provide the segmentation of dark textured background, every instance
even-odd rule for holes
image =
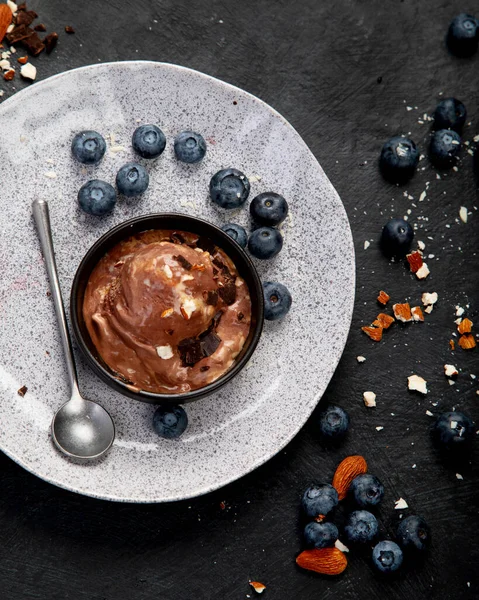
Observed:
[[[94,1],[30,0],[43,22],[60,33],[60,42],[54,54],[34,59],[40,79],[67,69],[96,62],[141,58],[177,63],[203,71],[250,91],[280,111],[304,137],[340,194],[350,217],[357,254],[356,308],[346,351],[323,401],[335,401],[350,412],[352,423],[348,440],[338,449],[322,449],[314,435],[314,416],[284,452],[241,481],[199,499],[166,505],[138,506],[102,502],[65,492],[34,478],[4,456],[0,457],[0,598],[5,599],[146,600],[241,599],[256,596],[247,583],[251,577],[267,584],[264,599],[464,599],[478,597],[478,442],[471,464],[443,465],[431,444],[428,432],[432,419],[424,414],[427,408],[436,414],[455,405],[479,421],[477,382],[470,378],[471,371],[479,376],[478,350],[449,352],[448,341],[454,328],[454,304],[469,304],[472,321],[478,321],[478,211],[477,184],[472,175],[472,158],[466,152],[458,170],[438,180],[426,158],[411,184],[400,189],[383,182],[377,171],[377,158],[382,142],[392,134],[410,132],[424,152],[429,136],[429,124],[417,124],[421,114],[432,111],[442,92],[464,100],[472,122],[463,135],[468,140],[479,133],[478,84],[479,55],[466,61],[453,58],[444,48],[444,34],[453,15],[479,7],[454,0],[385,0],[209,1],[174,0]],[[301,491],[311,479],[329,480],[339,460],[351,453],[361,453],[387,487],[380,515],[382,533],[392,535],[397,517],[393,502],[402,495],[410,505],[409,513],[421,513],[431,525],[433,542],[427,561],[392,581],[381,580],[371,569],[368,558],[350,552],[348,570],[335,580],[300,571],[293,561],[300,548],[298,505]],[[401,264],[390,264],[381,256],[375,240],[388,216],[405,214],[411,208],[410,222],[420,225],[417,238],[426,241],[431,274],[425,283],[419,281]],[[377,345],[359,331],[377,315],[376,294],[382,287],[397,301],[419,303],[422,291],[438,291],[439,302],[425,324],[395,325]],[[429,381],[430,394],[423,399],[406,391],[406,377],[415,371]],[[446,361],[462,369],[457,384],[450,387],[442,371]],[[378,409],[366,409],[361,400],[365,389],[377,392]],[[466,225],[456,219],[461,204],[474,212]],[[417,202],[427,180],[431,182],[425,201]],[[68,37],[63,31],[64,25],[73,25],[77,34]],[[13,85],[1,82],[0,86],[9,96]],[[359,353],[368,359],[362,366],[355,361]],[[17,90],[29,85],[15,80]],[[365,240],[373,240],[367,250],[362,249]],[[416,199],[404,198],[404,189]]]

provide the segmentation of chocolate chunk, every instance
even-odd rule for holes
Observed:
[[[170,241],[175,244],[184,244],[185,242],[185,240],[181,234],[177,232],[173,232],[170,236]]]
[[[74,28],[71,26],[65,26],[65,32],[68,34],[74,34],[75,32]]]
[[[54,32],[49,34],[44,38],[44,42],[46,49],[46,54],[50,54],[56,46],[57,44],[58,38],[58,34]]]
[[[30,28],[25,25],[21,25],[14,28],[11,32],[6,35],[8,42],[12,45],[20,41],[29,37],[34,31]]]
[[[26,11],[27,9],[26,3],[22,3],[17,5],[17,12]]]
[[[208,238],[203,236],[200,236],[197,242],[197,247],[198,247],[205,251],[210,253],[212,255],[216,251],[216,247],[214,243]]]
[[[221,310],[216,313],[207,329],[201,333],[199,334],[198,338],[201,339],[207,336],[211,332],[216,330],[218,326],[223,313]]]
[[[185,258],[181,255],[176,255],[178,256],[173,256],[173,259],[177,261],[185,270],[190,271],[192,268],[192,264]]]
[[[237,316],[238,320],[238,321],[242,321],[244,317],[244,314],[241,312],[239,312]]]
[[[45,32],[47,29],[45,25],[46,24],[41,23],[39,24],[37,24],[34,28],[35,31],[40,32]]]
[[[211,331],[208,335],[203,338],[200,342],[200,346],[204,356],[207,357],[211,356],[216,350],[220,344],[221,340],[217,334]]]
[[[24,384],[17,392],[19,396],[24,397],[28,389]]]
[[[225,269],[225,266],[221,259],[217,257],[214,257],[213,261],[212,261],[215,266],[218,267],[219,270],[222,271]]]
[[[203,354],[200,340],[193,338],[187,338],[180,341],[178,345],[178,350],[179,354],[184,366],[193,366],[203,358]]]
[[[27,29],[31,32],[29,36],[19,41],[27,50],[32,56],[36,56],[42,52],[45,48],[44,44],[38,35],[35,31],[28,27]]]
[[[20,11],[22,12],[18,12],[16,18],[15,17],[15,22],[17,26],[24,25],[28,26],[39,16],[33,11]]]
[[[218,301],[218,292],[216,291],[204,291],[203,296],[207,305],[216,306]]]
[[[234,303],[236,299],[236,287],[234,279],[228,277],[224,279],[223,285],[219,287],[218,291],[220,296],[226,305],[230,305]]]
[[[200,368],[201,373],[202,372],[205,372],[209,370],[211,366],[205,365]]]

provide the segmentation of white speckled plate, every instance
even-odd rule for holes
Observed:
[[[109,500],[136,502],[158,502],[189,498],[219,488],[256,468],[281,450],[301,428],[322,395],[340,359],[348,332],[353,308],[355,276],[353,243],[348,220],[339,196],[297,132],[274,109],[244,91],[200,73],[174,65],[137,61],[95,65],[60,74],[22,91],[0,105],[0,147],[2,151],[2,187],[0,197],[0,447],[11,458],[46,481],[76,492]],[[248,225],[248,209],[227,213],[215,207],[208,198],[209,179],[218,169],[236,166],[251,178],[251,197],[270,189],[286,196],[292,214],[282,229],[286,240],[281,254],[273,260],[257,264],[264,280],[278,280],[290,287],[294,300],[292,310],[282,322],[267,323],[252,361],[234,380],[215,395],[188,405],[189,428],[178,441],[159,440],[151,426],[154,407],[121,396],[99,380],[77,355],[80,386],[86,396],[97,399],[111,412],[117,426],[117,438],[108,456],[96,463],[76,464],[58,453],[52,444],[49,427],[55,409],[70,396],[52,302],[47,295],[48,282],[31,216],[31,201],[38,196],[49,200],[60,279],[66,305],[74,272],[87,249],[108,229],[130,217],[152,212],[177,211],[203,217],[217,224],[231,220]],[[113,182],[118,167],[134,158],[129,140],[138,123],[157,123],[167,135],[167,148],[159,159],[148,163],[150,187],[141,200],[120,200],[111,216],[95,219],[78,211],[76,197],[78,188],[91,177]],[[73,134],[82,129],[95,129],[107,137],[109,149],[99,167],[82,167],[71,158],[70,145]],[[209,147],[205,159],[198,165],[184,165],[174,160],[173,136],[187,128],[203,133]],[[29,389],[23,398],[16,392],[23,384]]]

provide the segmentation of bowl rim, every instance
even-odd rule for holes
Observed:
[[[115,225],[94,242],[84,255],[74,275],[70,295],[70,317],[75,340],[93,371],[106,383],[115,390],[132,399],[153,404],[172,403],[181,404],[197,400],[213,393],[228,383],[244,368],[254,352],[260,339],[264,323],[264,300],[262,283],[254,263],[244,249],[232,238],[218,226],[204,219],[183,213],[167,212],[163,213],[151,213],[134,217]],[[248,346],[241,357],[232,367],[216,380],[201,388],[176,394],[162,394],[142,390],[136,391],[116,377],[95,358],[85,341],[80,325],[80,319],[78,313],[78,294],[85,270],[94,258],[94,266],[89,270],[87,280],[98,262],[109,250],[122,240],[117,240],[108,246],[111,239],[121,232],[126,233],[122,239],[128,239],[128,229],[144,223],[146,228],[135,231],[137,233],[151,229],[159,229],[158,226],[148,227],[149,221],[166,218],[186,220],[209,229],[224,242],[226,246],[231,245],[241,257],[254,282],[254,289],[249,285],[250,297],[254,298],[256,306],[254,330]],[[213,242],[229,255],[227,249],[213,239]],[[101,257],[95,257],[101,251]],[[183,230],[188,231],[187,225]],[[206,233],[205,237],[212,237]]]

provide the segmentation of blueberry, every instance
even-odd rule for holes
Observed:
[[[245,229],[240,225],[233,223],[227,223],[220,228],[224,231],[243,248],[246,248],[247,242],[247,233]]]
[[[274,192],[265,192],[255,197],[250,204],[250,212],[251,216],[255,222],[261,225],[272,226],[278,225],[285,220],[288,213],[288,204],[284,197]]]
[[[461,130],[466,120],[467,114],[466,108],[462,102],[454,98],[447,98],[440,101],[437,106],[434,113],[434,126],[436,130],[445,129],[452,129],[457,131]]]
[[[401,218],[393,218],[383,227],[380,242],[383,252],[387,255],[400,257],[405,255],[409,252],[414,236],[414,231],[410,224],[405,220]]]
[[[379,542],[373,549],[372,556],[374,566],[382,573],[390,573],[399,569],[403,561],[403,553],[400,547],[394,542],[387,540]]]
[[[186,131],[179,134],[175,139],[174,144],[174,148],[177,159],[183,162],[192,164],[199,162],[204,158],[206,151],[206,143],[202,135],[191,131]]]
[[[479,39],[479,21],[474,16],[463,13],[454,18],[449,27],[447,35],[447,43],[451,52],[459,56],[472,56],[477,50]]]
[[[344,437],[348,430],[350,420],[347,412],[339,406],[333,405],[328,405],[319,415],[319,428],[322,437],[331,440],[338,440]]]
[[[82,131],[74,136],[71,147],[73,156],[80,162],[84,164],[97,164],[104,156],[106,149],[106,143],[103,137],[98,133],[94,131]]]
[[[128,163],[120,168],[116,176],[116,183],[119,193],[128,197],[132,197],[140,195],[148,189],[149,179],[148,171],[141,165],[136,163]]]
[[[356,476],[353,480],[350,487],[350,491],[352,494],[356,503],[361,507],[365,508],[378,505],[384,497],[384,487],[376,476],[366,473]]]
[[[78,193],[78,201],[83,211],[92,215],[101,216],[111,211],[114,207],[116,203],[116,193],[114,189],[109,183],[99,180],[90,180],[81,187]]]
[[[442,129],[437,131],[436,131],[431,139],[429,153],[431,161],[434,165],[442,169],[449,168],[456,164],[461,148],[461,138],[457,132],[449,129]]]
[[[398,136],[392,138],[385,142],[381,151],[379,164],[384,177],[392,182],[401,183],[409,179],[413,176],[419,160],[419,152],[414,142],[407,138]]]
[[[260,227],[251,234],[248,241],[248,249],[252,255],[259,259],[269,259],[274,257],[281,251],[283,244],[283,238],[280,232],[276,229],[269,227]]]
[[[137,154],[146,159],[154,159],[161,155],[166,145],[166,139],[164,134],[158,126],[150,124],[139,126],[133,133],[132,140],[133,149]]]
[[[302,502],[302,507],[304,514],[308,517],[313,519],[318,517],[321,515],[325,516],[333,510],[338,503],[338,493],[330,484],[314,484],[307,488],[303,495]]]
[[[153,426],[157,434],[161,437],[168,439],[179,438],[187,428],[188,422],[187,414],[181,406],[175,405],[177,406],[159,406],[156,410],[153,417]]]
[[[430,530],[425,520],[421,517],[415,515],[411,515],[402,520],[397,530],[397,539],[399,544],[405,549],[420,551],[425,551],[430,542]]]
[[[246,200],[250,191],[250,183],[246,176],[239,170],[231,168],[221,170],[214,175],[210,182],[210,194],[213,201],[221,207],[227,209],[239,208]]]
[[[433,435],[438,445],[442,448],[449,451],[458,451],[467,449],[472,441],[473,435],[473,423],[469,417],[460,412],[445,412],[439,416],[433,428]]]
[[[304,537],[305,545],[310,548],[322,548],[334,546],[335,542],[338,538],[338,528],[333,523],[327,522],[323,522],[319,523],[314,521],[307,524],[304,530]]]
[[[349,541],[359,543],[371,542],[376,536],[378,532],[378,523],[376,517],[370,512],[363,510],[359,510],[351,513],[348,517],[345,527],[345,533]]]
[[[283,318],[290,310],[292,303],[292,297],[288,289],[283,284],[276,282],[263,282],[264,305],[264,313],[265,319],[273,321]]]

